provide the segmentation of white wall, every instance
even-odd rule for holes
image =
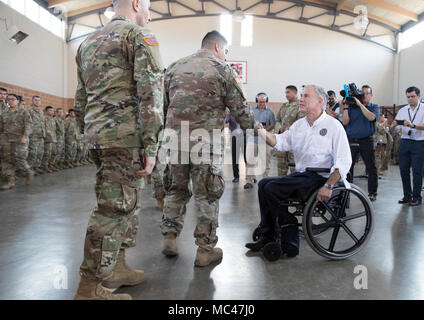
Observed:
[[[399,55],[400,56],[399,69],[399,88],[397,88],[399,97],[397,104],[406,104],[407,102],[405,92],[408,87],[415,86],[419,88],[423,97],[424,93],[424,65],[423,61],[424,55],[424,41],[422,41],[417,44],[401,51]]]
[[[54,95],[61,97],[65,96],[65,80],[68,76],[65,72],[65,58],[66,43],[61,39],[6,5],[0,1],[0,18],[6,18],[8,27],[15,25],[29,36],[18,45],[14,44],[7,39],[7,33],[4,22],[0,20],[0,81],[14,85]]]
[[[252,47],[240,47],[240,25],[233,22],[233,42],[228,56],[228,60],[246,60],[248,64],[248,83],[244,86],[248,100],[253,101],[256,94],[261,91],[267,92],[271,102],[277,102],[285,99],[283,92],[286,85],[293,84],[299,88],[305,84],[317,84],[322,86],[327,90],[332,89],[338,93],[346,82],[354,82],[359,86],[366,83],[373,87],[374,93],[374,101],[382,105],[389,105],[393,104],[394,68],[395,55],[391,52],[373,44],[340,33],[302,24],[258,18],[254,18],[254,39]],[[198,50],[203,36],[209,31],[214,29],[219,30],[219,17],[200,17],[196,18],[178,19],[152,22],[149,26],[157,36],[160,43],[160,48],[165,66]],[[69,80],[69,91],[75,90],[77,80]]]

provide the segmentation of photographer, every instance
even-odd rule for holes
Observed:
[[[400,109],[395,119],[392,124],[392,127],[401,126],[401,142],[398,157],[404,195],[403,199],[399,200],[400,204],[408,204],[411,206],[417,206],[422,203],[421,190],[422,186],[424,159],[424,104],[420,102],[420,90],[415,87],[411,87],[406,90],[406,96],[409,104]],[[410,170],[412,166],[413,186],[411,190],[411,185]]]
[[[363,94],[362,99],[362,103],[358,98],[357,94],[352,94],[352,97],[355,102],[355,104],[346,105],[346,98],[341,105],[340,110],[342,114],[342,124],[346,127],[346,131],[350,144],[359,144],[359,147],[351,147],[351,151],[352,159],[356,159],[359,152],[365,163],[366,169],[368,173],[368,195],[371,201],[375,201],[377,196],[378,180],[375,158],[374,141],[373,137],[375,130],[375,123],[377,119],[379,119],[380,110],[378,105],[371,103],[372,95],[372,90],[370,86],[364,85],[362,89]],[[354,174],[354,165],[352,164],[348,180],[352,183]]]

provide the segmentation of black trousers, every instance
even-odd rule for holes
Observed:
[[[378,178],[376,165],[374,144],[374,140],[372,136],[364,138],[358,139],[349,137],[349,143],[359,144],[359,147],[351,147],[352,165],[347,179],[349,182],[353,182],[354,172],[354,159],[358,159],[358,155],[359,153],[364,161],[366,167],[366,171],[368,175],[368,194],[377,194],[378,182]]]
[[[239,167],[238,162],[240,153],[243,149],[244,160],[247,165],[246,156],[246,133],[244,133],[242,137],[242,135],[232,136],[232,160],[233,174],[234,178],[239,178]]]
[[[288,211],[288,207],[280,206],[280,202],[304,193],[324,185],[327,179],[316,173],[307,171],[302,173],[297,172],[281,177],[270,177],[262,179],[258,185],[258,191],[261,219],[260,228],[262,237],[271,239],[275,238],[275,223],[278,216],[278,225],[293,224],[297,224],[298,222],[296,217]],[[297,235],[297,225],[294,229],[293,237]]]

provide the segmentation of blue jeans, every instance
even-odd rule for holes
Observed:
[[[418,141],[406,139],[401,139],[400,149],[398,154],[400,171],[402,181],[404,196],[406,199],[410,200],[410,199],[422,201],[421,192],[423,181],[424,152],[424,141]],[[412,166],[413,186],[413,190],[411,190],[411,184],[410,169]]]

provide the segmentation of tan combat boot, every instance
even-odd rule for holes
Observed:
[[[125,262],[125,250],[121,249],[118,255],[117,261],[113,272],[112,276],[106,280],[103,281],[102,284],[105,288],[114,289],[118,288],[122,286],[133,286],[139,284],[145,280],[145,274],[143,270],[136,270],[128,266]]]
[[[12,188],[15,187],[15,177],[7,177],[7,184],[6,184],[1,187],[0,188],[2,190],[7,190]]]
[[[31,170],[30,170],[27,175],[26,178],[26,184],[28,185],[32,183],[34,178],[34,172]]]
[[[214,262],[219,261],[222,259],[223,255],[222,249],[218,248],[214,248],[209,250],[205,249],[199,247],[197,250],[197,253],[195,261],[195,266],[202,267],[206,266]]]
[[[163,211],[164,205],[164,200],[162,199],[158,199],[160,200],[156,200],[156,202],[154,206],[156,208],[160,210],[161,211]]]
[[[172,257],[178,255],[178,249],[176,243],[176,235],[172,233],[168,233],[164,235],[162,251],[163,254],[169,257]]]
[[[132,300],[131,296],[127,294],[113,294],[102,287],[101,280],[91,280],[84,277],[81,277],[77,291],[74,300]]]

